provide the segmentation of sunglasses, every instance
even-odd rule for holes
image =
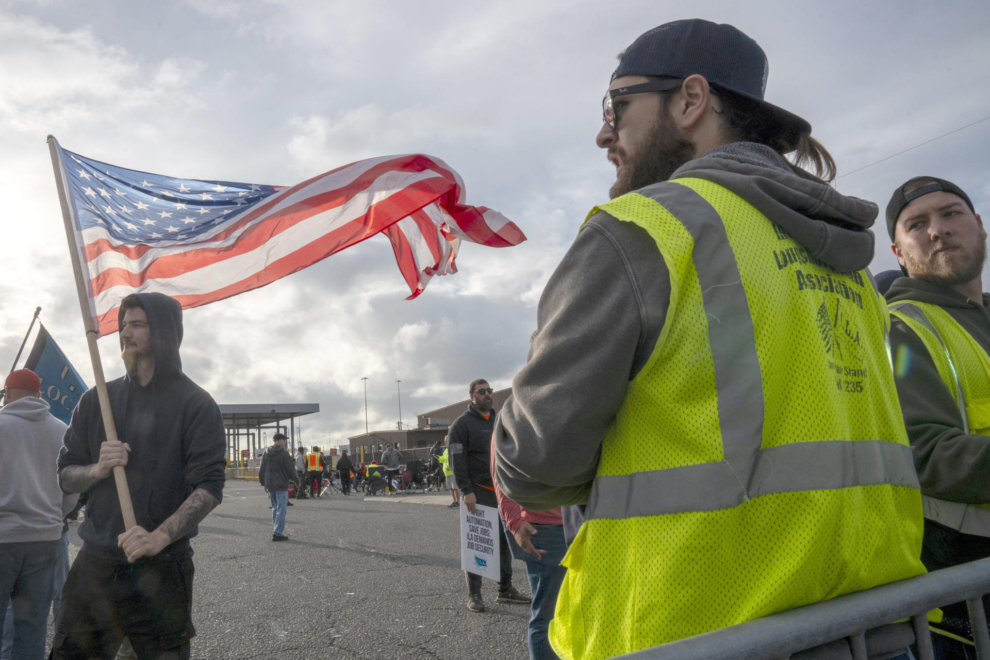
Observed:
[[[489,387],[490,388],[479,388],[474,391],[475,394],[491,394],[493,393],[493,389]]]
[[[616,129],[619,117],[613,106],[613,100],[622,96],[652,92],[662,92],[677,89],[684,80],[680,78],[659,78],[648,82],[607,91],[602,101],[603,113],[603,120],[612,130]]]

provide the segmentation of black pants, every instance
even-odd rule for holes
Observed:
[[[500,565],[499,591],[506,591],[512,586],[512,557],[501,517],[498,517],[498,530]],[[480,487],[475,487],[474,492],[477,498],[477,504],[497,508],[497,502],[495,494]],[[483,579],[480,575],[465,572],[469,593],[480,593]]]
[[[307,482],[312,490],[312,496],[315,497],[319,496],[322,486],[322,480],[323,476],[321,472],[307,472]]]
[[[351,482],[349,474],[346,476],[341,476],[341,483],[342,491],[344,495],[350,495]]]
[[[128,637],[139,659],[186,660],[190,657],[190,639],[196,634],[191,620],[192,602],[193,564],[190,556],[142,558],[134,564],[123,564],[80,553],[71,568],[63,589],[63,598],[50,658],[54,660],[96,659],[113,660],[124,637]]]

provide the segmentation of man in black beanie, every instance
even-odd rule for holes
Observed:
[[[990,341],[990,297],[983,291],[982,272],[986,254],[986,232],[969,196],[959,186],[940,178],[925,176],[911,179],[896,189],[888,205],[886,216],[892,248],[906,276],[896,279],[886,295],[892,314],[890,337],[898,394],[924,497],[925,522],[922,561],[930,571],[990,556],[990,420]],[[964,644],[942,633],[973,639],[964,602],[943,608],[943,622],[931,624],[938,658],[965,658]]]

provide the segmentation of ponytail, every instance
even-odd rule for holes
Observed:
[[[802,133],[799,137],[797,145],[792,157],[794,166],[803,168],[807,165],[814,166],[814,173],[826,183],[830,183],[835,179],[837,170],[836,163],[828,151],[814,138],[808,133]]]
[[[731,93],[720,91],[718,95],[723,109],[714,111],[722,116],[725,128],[733,140],[754,142],[767,145],[786,158],[789,154],[791,167],[796,170],[804,170],[806,166],[813,167],[813,173],[828,184],[835,179],[837,167],[832,156],[810,133],[802,133],[798,136],[796,144],[780,135],[779,127],[769,121],[768,117],[754,104]]]

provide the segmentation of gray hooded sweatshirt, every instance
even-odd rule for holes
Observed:
[[[9,403],[0,409],[0,511],[0,543],[14,543],[58,540],[62,532],[64,516],[70,512],[78,499],[78,494],[65,495],[58,486],[57,461],[66,425],[50,414],[48,402],[41,398],[28,396]]]
[[[654,351],[666,316],[670,295],[669,274],[655,242],[643,228],[599,212],[586,222],[547,285],[538,306],[538,327],[532,337],[528,362],[513,380],[513,393],[500,412],[493,436],[498,484],[507,496],[523,506],[537,511],[586,503],[597,470],[602,442],[629,385]],[[876,204],[844,195],[807,172],[797,171],[781,156],[764,145],[740,142],[719,147],[682,166],[671,178],[694,177],[717,183],[736,193],[785,230],[815,258],[842,272],[867,268],[874,254],[874,235],[869,231],[878,213]]]

